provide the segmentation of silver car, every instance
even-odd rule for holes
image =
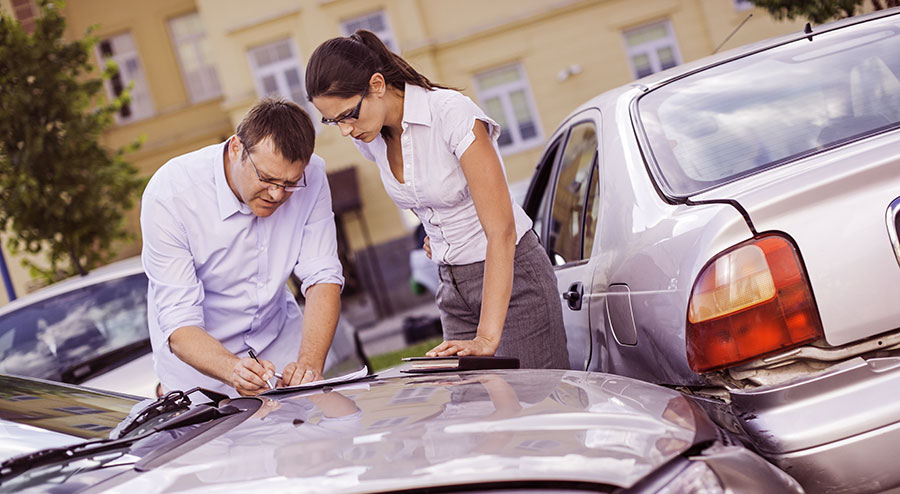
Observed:
[[[200,391],[174,392],[153,403],[72,386],[0,376],[0,489],[4,492],[218,492],[368,493],[373,492],[488,492],[492,493],[601,492],[678,494],[757,493],[802,493],[797,482],[716,428],[698,407],[678,392],[628,378],[579,371],[493,370],[412,375],[394,371],[382,376],[249,398],[229,399]]]
[[[161,392],[154,368],[147,321],[147,297],[148,281],[138,256],[98,268],[85,276],[77,276],[52,285],[18,299],[0,309],[0,373],[12,374],[46,379],[146,397],[157,397]],[[353,326],[341,318],[326,359],[325,370],[326,377],[342,374],[368,364],[360,348]],[[288,287],[300,286],[291,280]]]
[[[575,110],[552,135],[535,172],[525,205],[556,269],[572,367],[629,376],[681,390],[700,402],[720,424],[741,436],[813,492],[872,492],[900,486],[900,398],[900,240],[900,8],[853,18],[694,62],[601,94]]]

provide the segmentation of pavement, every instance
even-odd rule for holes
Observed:
[[[372,301],[365,297],[355,297],[342,301],[342,316],[357,329],[364,352],[369,357],[402,349],[408,346],[403,334],[403,324],[409,318],[421,317],[434,318],[439,317],[439,311],[433,299],[428,296],[422,303],[407,309],[397,311],[384,317],[379,318]]]

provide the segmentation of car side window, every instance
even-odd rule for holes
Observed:
[[[595,154],[588,191],[587,203],[585,209],[583,250],[582,251],[585,258],[590,257],[593,247],[597,224],[599,218],[600,194],[598,156]]]
[[[557,266],[583,259],[582,242],[584,231],[584,213],[590,187],[591,172],[597,151],[598,142],[596,128],[592,122],[583,122],[573,126],[570,131],[559,167],[558,177],[548,220],[546,246],[552,263]]]
[[[543,239],[543,228],[553,190],[554,165],[561,145],[562,137],[551,144],[537,168],[535,177],[523,205],[524,210],[533,221],[533,229],[537,234],[539,238]]]

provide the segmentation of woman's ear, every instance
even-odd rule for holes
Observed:
[[[386,81],[383,76],[380,72],[376,72],[370,77],[369,84],[369,93],[372,93],[382,97],[386,91],[387,87]]]

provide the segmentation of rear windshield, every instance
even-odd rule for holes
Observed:
[[[639,118],[646,132],[658,179],[663,187],[676,196],[686,196],[848,141],[898,127],[900,115],[900,15],[886,18],[816,36],[811,42],[805,39],[746,57],[700,72],[653,90],[641,98],[638,105]]]
[[[29,305],[0,318],[0,373],[12,374],[71,382],[81,382],[76,371],[84,364],[149,338],[147,319],[147,277],[142,273],[107,281],[73,291]]]

